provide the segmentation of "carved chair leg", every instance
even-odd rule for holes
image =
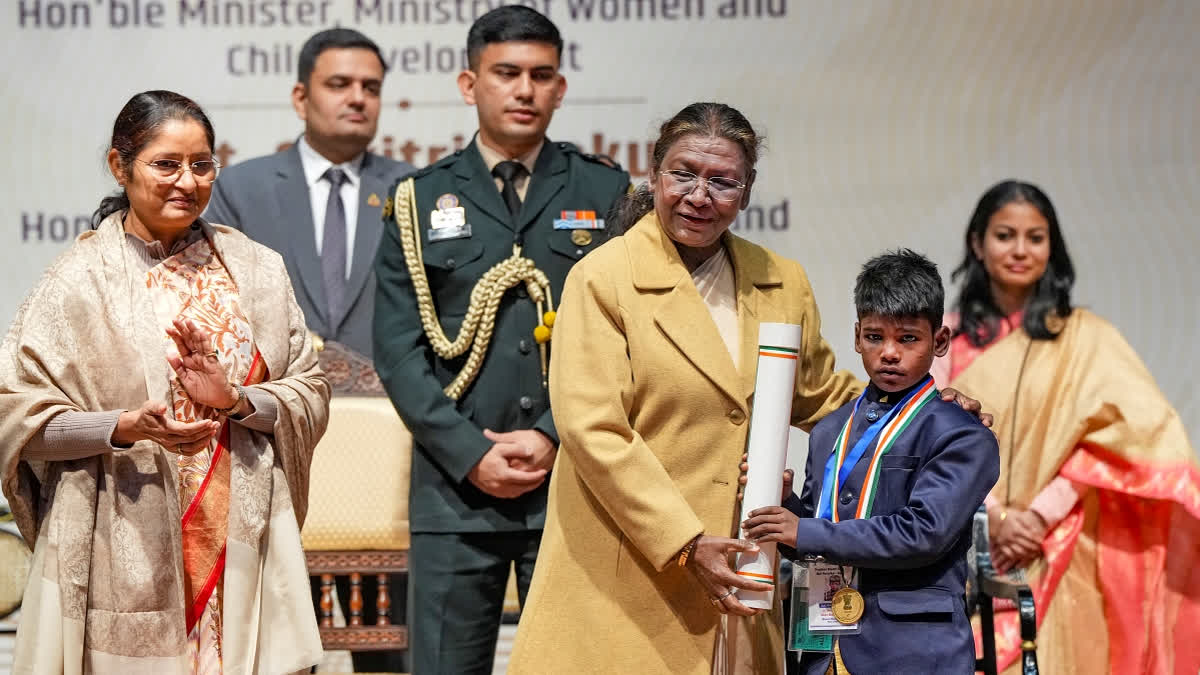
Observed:
[[[347,625],[352,626],[363,626],[362,615],[363,601],[361,583],[362,578],[360,573],[350,573],[350,615],[347,620]]]
[[[376,576],[378,589],[376,600],[377,619],[376,624],[380,626],[386,626],[390,625],[390,612],[391,604],[388,580],[388,574],[381,573]]]
[[[328,628],[333,626],[333,575],[329,574],[320,574],[320,599],[319,603],[321,614],[319,625],[324,628]]]

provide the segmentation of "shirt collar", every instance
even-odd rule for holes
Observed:
[[[893,405],[903,399],[907,394],[920,387],[924,383],[925,379],[923,376],[918,382],[903,390],[895,392],[886,392],[878,388],[873,382],[868,385],[865,392],[868,402],[886,405]]]
[[[504,153],[492,148],[484,143],[481,139],[477,139],[477,146],[487,168],[490,173],[500,161],[513,160],[518,161],[526,170],[528,175],[532,176],[537,159],[545,142],[544,137],[538,144],[527,153],[518,157],[509,157]]]
[[[170,251],[166,251],[161,242],[157,240],[147,241],[129,231],[125,232],[126,240],[130,245],[141,248],[153,259],[162,260],[183,250],[200,239],[204,238],[204,231],[197,220],[189,229],[186,235],[177,240]]]
[[[305,174],[307,184],[311,187],[321,180],[328,169],[336,165],[315,150],[302,134],[297,143],[302,166]],[[357,185],[361,174],[362,166],[365,155],[365,151],[348,161],[336,166],[344,171],[350,185]]]

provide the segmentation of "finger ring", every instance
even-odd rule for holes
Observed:
[[[217,357],[218,355],[218,351],[214,349],[210,352],[209,352],[204,355],[211,357]]]
[[[728,597],[733,594],[734,594],[735,590],[736,589],[730,588],[726,593],[718,598],[718,601],[722,601],[724,598]]]

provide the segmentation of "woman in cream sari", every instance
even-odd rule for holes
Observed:
[[[321,650],[298,533],[305,513],[310,454],[325,428],[329,393],[280,257],[232,229],[200,221],[219,167],[213,156],[213,126],[195,102],[172,92],[152,91],[133,96],[117,118],[107,162],[123,191],[102,201],[90,231],[57,259],[22,306],[0,350],[0,475],[22,533],[34,546],[33,567],[24,600],[14,662],[15,673],[284,673],[306,670],[320,659]]]
[[[1110,323],[1069,303],[1074,274],[1051,202],[1033,185],[1011,181],[995,185],[981,198],[966,232],[966,257],[953,276],[963,280],[950,355],[934,368],[937,380],[990,403],[1001,448],[1001,476],[987,501],[993,559],[1000,571],[1023,569],[1035,595],[1039,630],[1036,653],[1043,673],[1196,673],[1200,665],[1200,576],[1193,572],[1200,540],[1200,471],[1181,422],[1134,351]],[[1020,645],[1015,610],[997,614],[997,649],[1001,668],[1013,669]]]

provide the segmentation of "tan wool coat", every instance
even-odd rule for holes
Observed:
[[[509,672],[518,675],[558,673],[711,673],[721,617],[691,573],[675,564],[681,548],[699,533],[729,537],[734,533],[740,457],[746,446],[753,393],[759,321],[802,324],[803,340],[793,407],[793,424],[806,429],[859,393],[862,385],[846,371],[834,372],[834,354],[821,336],[819,314],[802,266],[728,233],[723,238],[734,268],[743,368],[738,372],[683,262],[652,212],[625,234],[605,244],[576,265],[568,278],[554,330],[549,392],[561,443],[550,487],[548,516],[531,589],[518,630]],[[748,622],[756,663],[779,665],[783,652],[779,616],[767,614]]]

